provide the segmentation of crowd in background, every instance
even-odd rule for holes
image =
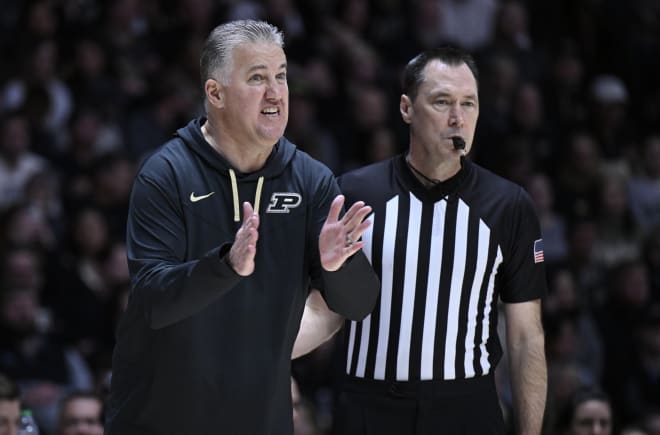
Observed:
[[[290,115],[286,136],[300,148],[327,164],[336,174],[404,152],[408,132],[399,115],[400,73],[409,59],[423,49],[450,42],[467,49],[476,57],[480,71],[480,117],[471,158],[485,167],[526,187],[536,204],[544,238],[549,290],[543,309],[549,373],[546,434],[559,434],[560,413],[580,386],[601,387],[611,399],[615,430],[634,427],[660,435],[660,69],[660,2],[653,0],[560,0],[549,2],[526,0],[28,0],[3,0],[0,18],[0,372],[19,382],[22,405],[33,409],[46,435],[54,434],[59,403],[71,391],[107,392],[114,332],[130,289],[124,242],[125,219],[133,175],[142,160],[191,118],[204,114],[198,63],[200,47],[211,29],[223,21],[240,18],[263,18],[284,30],[290,93]],[[336,340],[294,363],[299,433],[324,434],[332,424],[333,386],[341,368],[334,353]],[[505,411],[511,406],[503,370],[499,389]]]

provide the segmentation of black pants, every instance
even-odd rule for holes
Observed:
[[[493,377],[488,376],[465,380],[443,381],[393,382],[353,379],[346,380],[339,397],[335,416],[334,434],[340,435],[504,435],[506,432]]]

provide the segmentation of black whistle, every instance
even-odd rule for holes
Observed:
[[[464,150],[466,146],[466,144],[463,138],[455,136],[457,137],[451,137],[453,144],[454,148],[457,150]]]

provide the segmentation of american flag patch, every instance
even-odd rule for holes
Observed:
[[[534,255],[534,263],[539,263],[544,261],[543,243],[543,239],[539,239],[534,242],[534,249],[533,247]]]

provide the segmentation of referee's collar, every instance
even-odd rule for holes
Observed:
[[[415,175],[406,163],[406,154],[404,153],[394,160],[397,177],[400,182],[418,198],[436,201],[443,199],[451,200],[455,198],[455,195],[462,183],[473,169],[473,165],[469,159],[461,157],[461,167],[457,173],[451,177],[430,187],[425,186]]]

